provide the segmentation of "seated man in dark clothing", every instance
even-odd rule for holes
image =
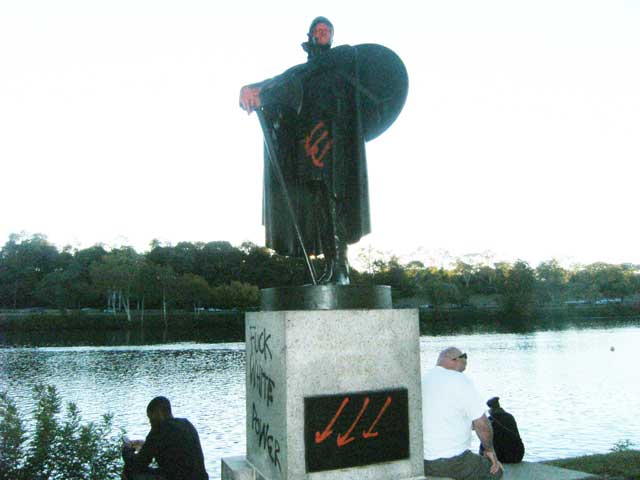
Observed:
[[[521,462],[524,455],[525,449],[514,417],[502,408],[499,403],[499,397],[493,397],[486,402],[490,408],[489,413],[490,413],[489,420],[493,428],[494,440],[494,446],[498,459],[503,463],[517,463]],[[480,454],[482,454],[482,445],[480,448]]]
[[[125,466],[123,478],[130,480],[208,480],[208,475],[205,468],[203,454],[198,434],[193,425],[186,419],[173,417],[169,400],[164,397],[156,397],[147,405],[147,415],[151,425],[151,429],[144,442],[137,441],[133,442],[125,441],[122,451]],[[154,458],[160,468],[148,467]]]

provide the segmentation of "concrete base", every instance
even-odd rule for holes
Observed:
[[[502,480],[541,480],[545,479],[564,480],[573,480],[594,479],[598,476],[577,471],[557,467],[541,463],[523,462],[522,463],[505,465],[505,474]]]
[[[281,311],[248,313],[246,319],[247,385],[246,389],[247,459],[232,458],[223,460],[222,479],[311,480],[354,480],[423,479],[419,335],[417,310],[375,310]],[[406,445],[403,454],[381,461],[397,444]],[[344,467],[335,467],[331,462],[350,450]],[[388,438],[394,438],[390,448],[374,446]],[[360,453],[370,446],[367,464],[358,463],[364,456]],[[391,402],[388,392],[403,392]],[[313,467],[310,455],[320,461]],[[396,430],[397,425],[406,425],[403,430]],[[342,407],[335,409],[335,400]],[[326,453],[316,454],[326,447]],[[385,399],[390,402],[387,410]]]
[[[226,457],[221,460],[222,468],[221,480],[267,480],[258,471],[254,469],[244,456],[237,456],[235,457]],[[352,471],[341,471],[341,478],[347,480],[365,480],[371,477],[356,469],[352,469]],[[434,479],[437,477],[429,477],[420,476],[402,479],[405,480],[419,480]],[[323,478],[323,472],[311,474],[307,477],[311,479]],[[391,475],[389,478],[396,478]]]
[[[596,476],[582,472],[547,465],[542,463],[523,462],[516,464],[508,464],[504,465],[505,469],[502,480],[579,480],[596,479]],[[439,477],[427,476],[425,480],[454,480],[447,477]]]
[[[505,465],[505,473],[501,480],[581,480],[596,479],[596,476],[582,472],[560,468],[540,463],[523,462],[519,464]],[[264,480],[251,466],[244,457],[229,457],[222,459],[222,479],[225,480]],[[422,477],[426,480],[454,480],[447,477]]]
[[[236,456],[232,457],[221,458],[221,480],[256,480],[255,470],[251,466],[246,460],[245,456]]]

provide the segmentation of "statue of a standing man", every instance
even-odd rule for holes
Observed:
[[[361,86],[359,70],[366,70],[366,49],[348,46],[332,47],[334,30],[331,22],[323,17],[318,17],[309,25],[308,40],[301,45],[308,55],[307,63],[293,67],[276,77],[243,87],[240,93],[240,106],[249,113],[255,110],[262,111],[264,135],[269,137],[276,152],[265,151],[263,221],[266,231],[266,245],[282,255],[301,256],[304,250],[311,255],[325,254],[326,269],[318,282],[328,284],[349,284],[349,266],[347,256],[347,245],[355,243],[370,232],[370,221],[365,143],[369,136],[365,130],[363,118],[381,116],[389,109],[390,100],[376,97]],[[277,181],[270,155],[275,155],[284,178],[284,186]],[[287,200],[291,205],[304,248],[300,246],[291,216],[287,212]],[[364,94],[367,107],[362,111]]]

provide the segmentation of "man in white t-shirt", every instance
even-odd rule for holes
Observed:
[[[471,380],[463,374],[467,364],[467,354],[454,347],[449,347],[440,353],[435,367],[426,373],[422,380],[424,455],[425,475],[449,477],[459,480],[491,480],[500,478],[503,472],[503,468],[494,451],[492,428],[485,414],[485,404]],[[484,456],[480,456],[470,451],[472,429],[475,431],[484,448]]]

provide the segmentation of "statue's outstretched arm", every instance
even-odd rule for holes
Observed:
[[[260,97],[260,93],[262,88],[258,86],[248,85],[243,87],[240,92],[240,97],[239,99],[240,107],[244,110],[249,114],[262,106],[262,102]]]

